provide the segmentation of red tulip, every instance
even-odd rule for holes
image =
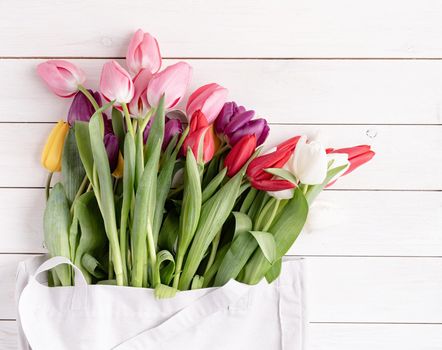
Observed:
[[[376,152],[371,151],[371,146],[367,145],[354,146],[354,147],[338,149],[327,149],[327,153],[343,153],[348,155],[348,159],[350,163],[350,165],[346,172],[342,176],[346,175],[353,171],[360,166],[364,164],[373,158]]]
[[[202,159],[204,163],[209,162],[213,157],[215,153],[216,145],[216,136],[213,129],[213,126],[208,124],[206,117],[202,112],[198,110],[193,115],[190,122],[189,134],[183,144],[183,151],[185,155],[187,150],[190,146],[197,160],[202,158],[198,154],[198,152],[201,138],[204,137],[203,144],[203,152]]]
[[[256,137],[253,133],[252,135],[247,135],[240,139],[230,151],[225,159],[224,164],[227,168],[227,175],[232,178],[244,165],[250,158],[254,152],[256,148]]]
[[[253,187],[259,190],[268,191],[279,191],[294,188],[295,186],[292,182],[285,180],[277,179],[273,179],[273,175],[264,170],[268,168],[282,168],[287,162],[293,154],[300,136],[297,136],[289,139],[277,146],[276,150],[270,153],[263,155],[252,160],[247,170],[247,175],[252,186]]]

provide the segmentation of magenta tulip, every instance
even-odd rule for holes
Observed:
[[[119,104],[124,103],[129,103],[132,99],[134,95],[134,86],[131,78],[128,72],[121,67],[116,61],[111,61],[104,64],[101,75],[100,82],[100,90],[104,97],[109,101],[114,100]]]
[[[163,94],[165,95],[164,108],[169,109],[177,105],[184,95],[188,87],[190,81],[192,69],[186,62],[179,62],[168,67],[162,71],[153,75],[153,76],[149,83],[147,90],[147,98],[149,105],[154,107],[158,105],[160,99]]]
[[[67,98],[73,96],[78,90],[78,85],[83,84],[86,79],[83,71],[71,63],[64,60],[50,60],[37,65],[37,72],[51,90],[58,96]]]
[[[147,87],[149,82],[152,77],[151,72],[147,69],[142,69],[136,76],[133,81],[134,87],[134,96],[128,106],[131,114],[136,117],[141,117],[141,118],[145,116],[148,110],[149,105],[147,101]]]
[[[211,83],[203,86],[199,88],[190,95],[187,105],[186,110],[187,115],[189,119],[197,110],[201,110],[201,112],[205,115],[207,120],[209,124],[212,124],[225,104],[228,94],[228,90],[219,85],[215,83]]]
[[[137,75],[142,69],[146,69],[153,74],[159,71],[161,66],[162,60],[157,40],[148,33],[144,33],[140,28],[133,36],[129,44],[126,56],[126,62],[129,69],[132,74]]]

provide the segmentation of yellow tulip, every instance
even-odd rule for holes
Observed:
[[[124,160],[122,155],[120,151],[119,153],[117,166],[112,174],[113,176],[117,178],[121,178],[123,176],[124,166]]]
[[[69,124],[63,121],[59,121],[54,127],[51,132],[46,142],[41,158],[41,165],[51,172],[57,172],[61,170],[62,153],[65,139],[69,130]]]

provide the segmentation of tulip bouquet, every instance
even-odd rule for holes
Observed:
[[[186,62],[179,62],[161,70],[162,60],[156,38],[138,29],[130,42],[126,59],[127,70],[114,60],[103,65],[98,92],[84,87],[85,75],[77,66],[62,60],[51,60],[40,64],[37,69],[38,74],[55,94],[64,98],[74,97],[66,119],[57,123],[49,136],[41,158],[42,165],[50,171],[46,188],[47,202],[44,218],[45,244],[51,256],[64,255],[82,270],[89,283],[154,288],[158,297],[172,297],[177,291],[223,285],[231,278],[249,284],[255,284],[265,277],[270,283],[280,274],[282,258],[294,242],[305,224],[309,206],[321,191],[372,158],[374,154],[366,145],[342,149],[325,148],[319,143],[302,136],[295,136],[264,152],[262,147],[270,131],[265,119],[255,117],[255,112],[233,102],[227,102],[227,90],[216,83],[201,86],[190,95],[183,111],[177,108],[188,88],[192,69]],[[73,278],[70,267],[58,267],[50,273],[50,285],[71,285]],[[60,171],[62,179],[51,188],[52,173]]]

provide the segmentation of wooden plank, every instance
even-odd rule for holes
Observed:
[[[30,4],[24,0],[19,0],[12,3],[4,2],[1,9],[0,56],[123,56],[131,34],[140,26],[157,36],[165,56],[184,57],[440,57],[442,53],[440,45],[435,45],[442,33],[440,22],[442,7],[438,0],[402,0],[359,2],[344,0],[291,1],[287,0],[274,2],[247,0],[240,1],[228,0],[207,6],[206,2],[189,0],[177,2],[171,0],[159,1],[134,0],[128,6],[125,2],[76,0],[66,4],[55,4],[48,0]]]
[[[388,189],[423,190],[442,190],[442,179],[440,175],[442,164],[442,153],[437,151],[442,149],[441,129],[437,126],[342,126],[328,125],[300,126],[272,125],[272,131],[268,142],[270,146],[284,139],[295,135],[304,133],[312,137],[319,135],[320,140],[327,146],[342,147],[363,144],[372,144],[377,154],[376,158],[359,171],[344,178],[334,185],[332,189]],[[41,151],[51,128],[52,124],[11,124],[5,123],[0,126],[0,167],[2,171],[0,175],[0,187],[40,187],[45,185],[46,173],[39,163]]]
[[[409,350],[440,350],[442,347],[442,325],[408,324],[309,324],[309,340],[306,350],[352,350],[356,349],[361,350],[390,350],[394,349]],[[4,350],[13,350],[17,349],[17,331],[15,321],[0,321],[0,348]]]
[[[310,321],[315,322],[389,322],[412,323],[442,323],[442,300],[439,295],[442,287],[442,258],[372,258],[350,257],[310,257],[305,260],[307,264],[308,304],[310,311]],[[27,258],[22,255],[0,255],[0,319],[15,319],[15,307],[13,299],[14,291],[15,273],[17,262]]]
[[[374,350],[390,350],[394,349],[407,350],[438,350],[442,348],[442,325],[414,324],[310,324],[309,329],[309,341],[307,350]]]
[[[238,101],[274,123],[363,124],[441,124],[442,88],[442,61],[401,61],[379,60],[374,61],[354,60],[287,60],[185,60],[194,67],[192,83],[189,92],[205,83],[215,81],[229,89],[229,98]],[[0,122],[10,121],[31,122],[53,122],[65,116],[69,107],[71,99],[63,99],[55,96],[44,86],[35,73],[35,66],[43,60],[26,60],[0,60],[0,75],[2,79],[0,90],[3,102],[0,106]],[[97,89],[101,66],[107,60],[99,59],[71,60],[84,69],[88,78],[86,85]],[[164,66],[176,61],[166,60]]]
[[[442,203],[442,192],[334,191],[327,191],[318,198],[317,204],[312,207],[311,211],[316,219],[299,237],[289,254],[296,255],[343,255],[348,256],[361,255],[384,256],[440,256],[442,249],[442,217],[441,213]],[[45,253],[43,246],[42,219],[45,202],[43,189],[0,189],[0,220],[2,227],[0,234],[0,253]]]
[[[315,322],[386,322],[409,323],[442,323],[442,300],[440,296],[440,291],[442,287],[442,258],[363,258],[359,257],[349,258],[338,257],[334,258],[307,258],[308,291],[310,314],[310,321]]]
[[[18,345],[17,338],[18,333],[16,323],[15,321],[0,321],[0,348],[4,350],[14,350],[18,349]]]

